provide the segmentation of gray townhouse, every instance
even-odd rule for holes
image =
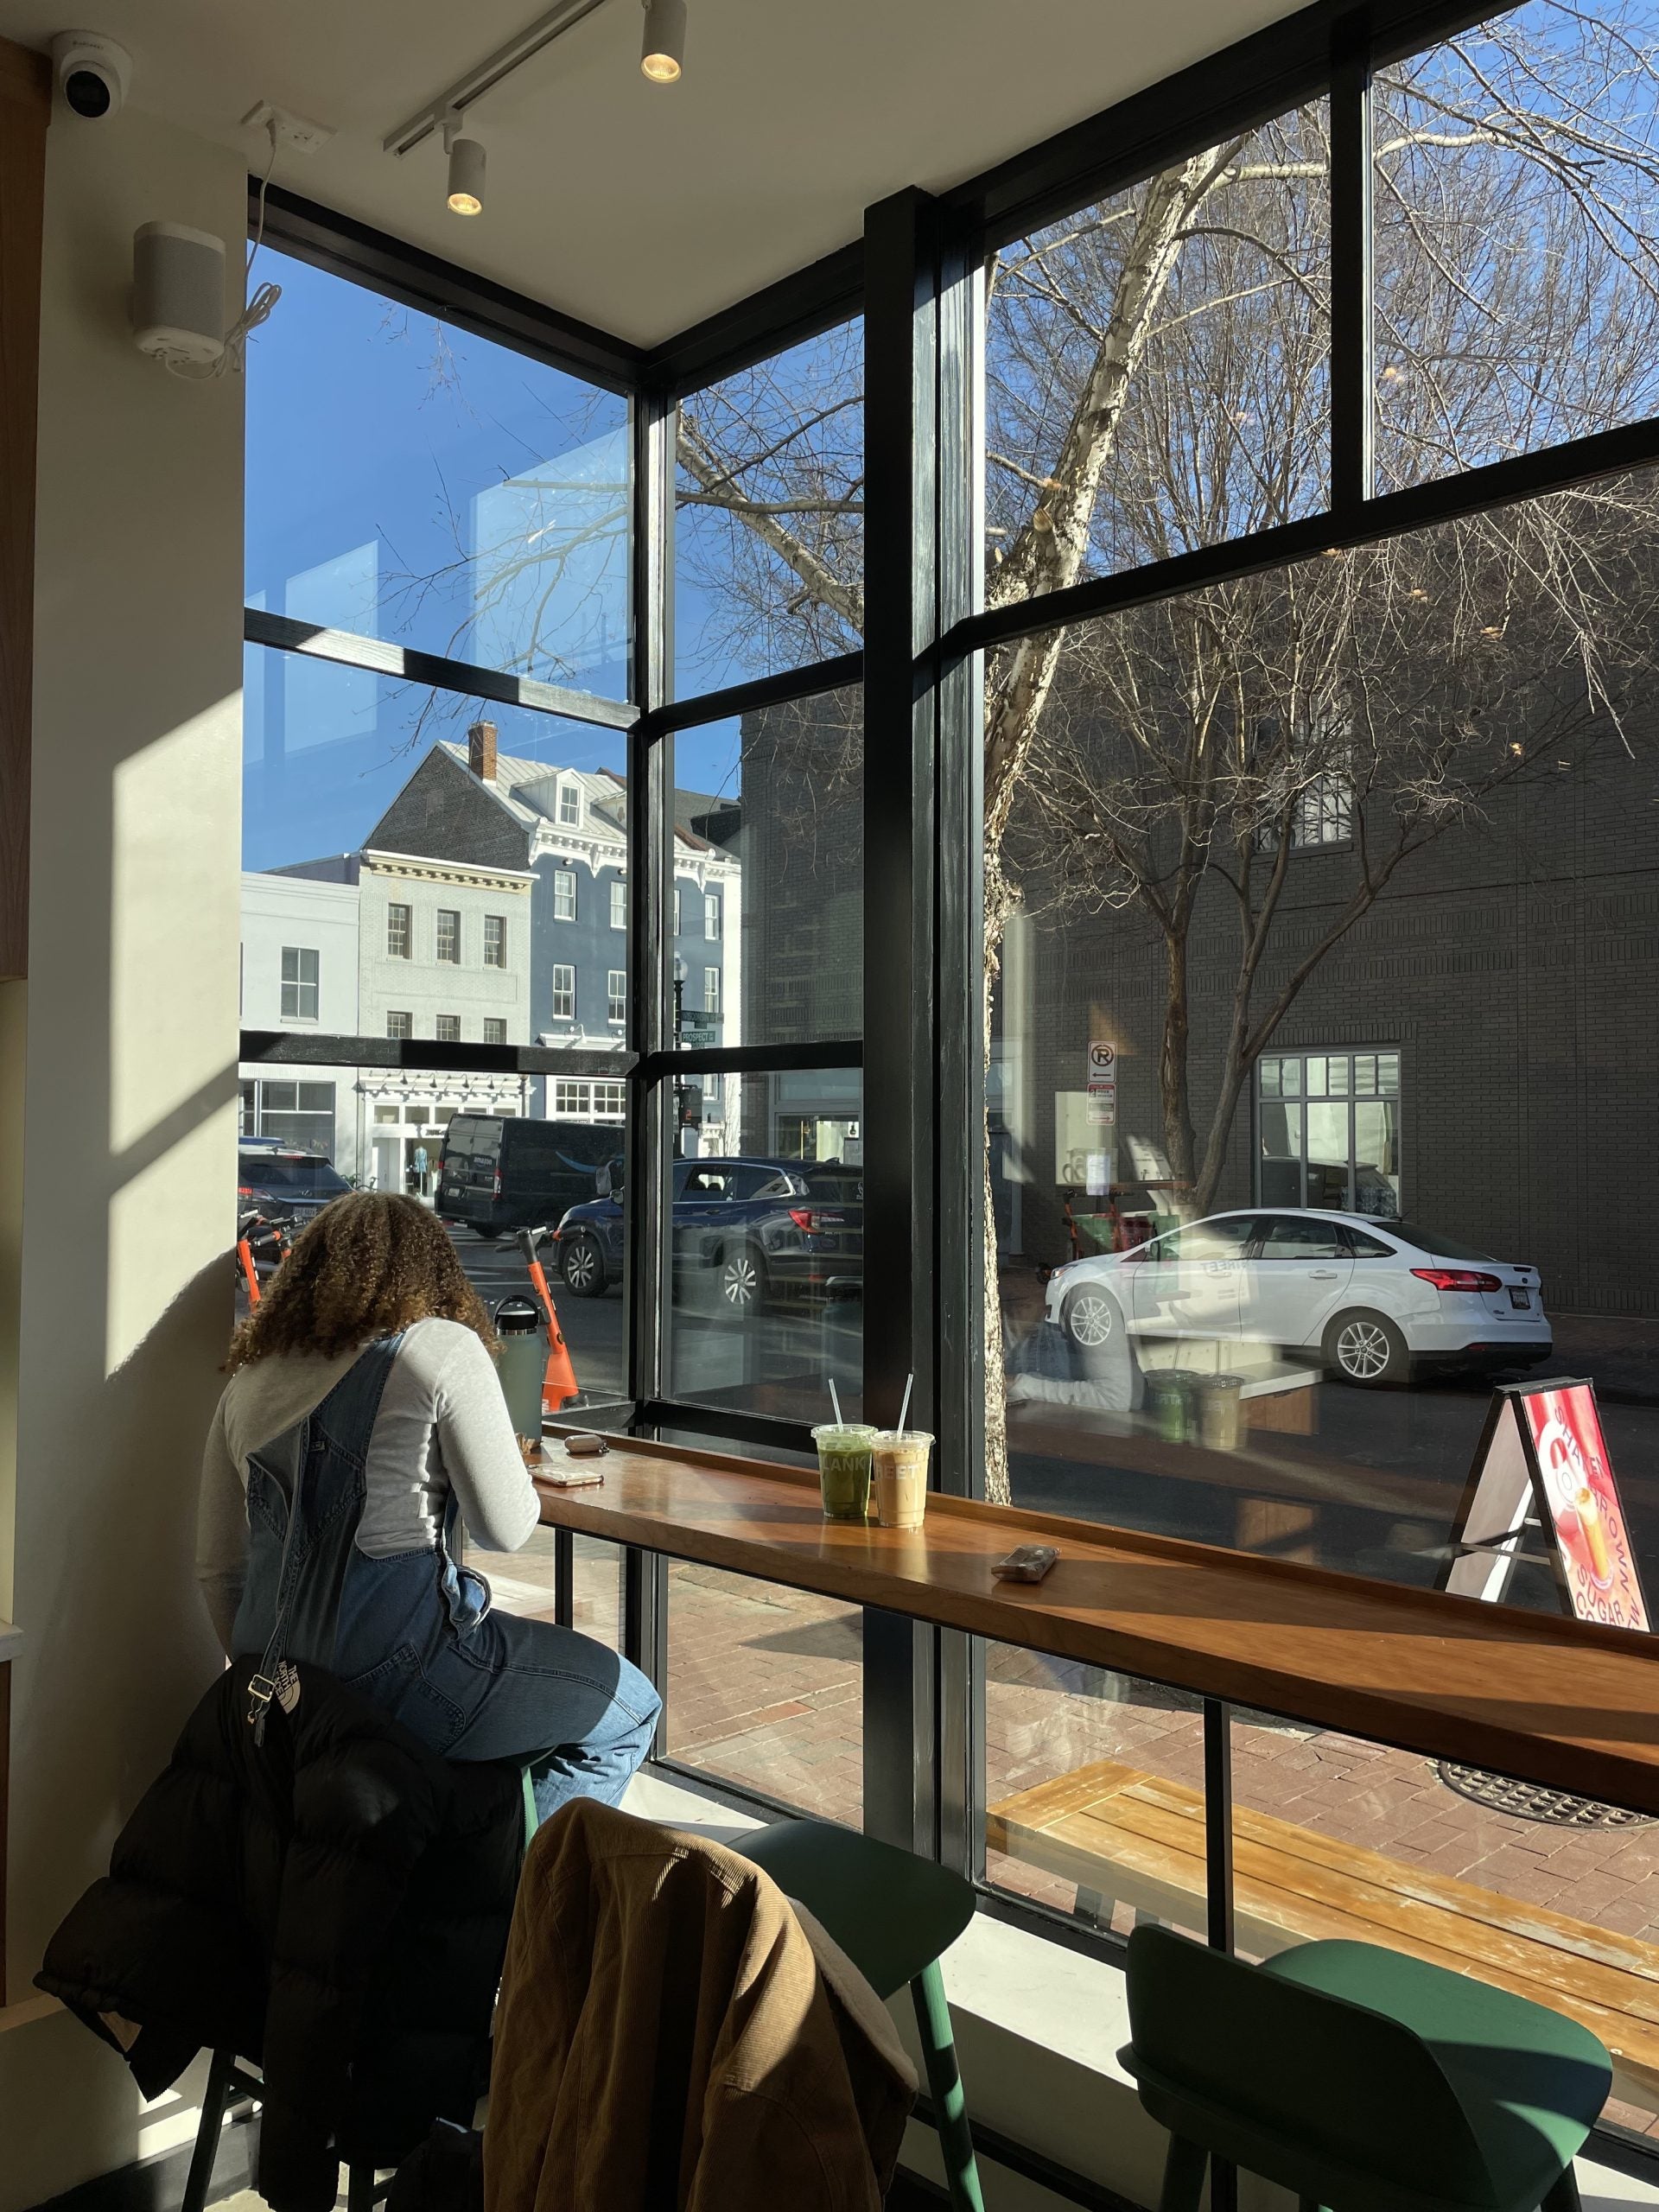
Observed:
[[[533,1084],[529,1109],[556,1119],[620,1119],[625,1106],[620,1059],[626,1038],[626,792],[620,777],[500,753],[493,723],[471,727],[465,744],[441,741],[426,754],[370,834],[370,848],[443,863],[507,872],[528,882],[528,1038],[534,1042],[619,1052],[618,1078],[554,1077]],[[677,792],[672,925],[674,972],[682,1033],[689,1044],[733,1045],[741,1038],[742,867],[736,852],[737,811],[699,793]],[[735,1084],[705,1079],[692,1102],[705,1152],[735,1148]]]

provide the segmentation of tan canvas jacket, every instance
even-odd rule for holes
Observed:
[[[915,2090],[914,2077],[874,1993],[833,1946],[815,1942],[768,1876],[726,1849],[578,1799],[542,1827],[528,1854],[514,1914],[499,2007],[484,2154],[486,2212],[870,2212],[885,2196]]]

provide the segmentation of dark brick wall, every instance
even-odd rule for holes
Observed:
[[[1537,1262],[1553,1308],[1621,1314],[1659,1313],[1654,1230],[1659,1220],[1659,1116],[1654,1097],[1659,1053],[1659,778],[1649,747],[1631,762],[1617,757],[1493,801],[1482,824],[1456,828],[1408,863],[1381,900],[1316,969],[1273,1042],[1278,1047],[1398,1046],[1402,1054],[1403,1187],[1406,1212],[1503,1255]],[[1061,1257],[1064,1239],[1053,1176],[1053,1092],[1082,1090],[1090,1035],[1115,1035],[1120,1046],[1118,1148],[1129,1133],[1161,1137],[1156,1076],[1164,999],[1162,940],[1134,912],[1096,920],[1031,924],[1031,1181],[1026,1191],[1024,1249],[1034,1259]],[[1211,1109],[1236,957],[1227,893],[1211,886],[1192,934],[1192,1068],[1195,1118],[1203,1132]],[[1352,855],[1342,851],[1299,855],[1257,1001],[1260,1006],[1338,911],[1356,875]],[[1243,1104],[1234,1124],[1218,1205],[1252,1200],[1251,1113]]]

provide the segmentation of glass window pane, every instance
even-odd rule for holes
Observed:
[[[531,836],[553,850],[550,774],[557,765],[576,770],[593,791],[610,792],[609,811],[620,814],[626,746],[620,733],[571,720],[404,685],[366,671],[300,654],[249,645],[244,658],[244,868],[261,870],[331,865],[370,844],[388,850],[428,855],[433,836],[465,843],[454,857],[524,869]],[[589,817],[585,835],[610,843],[612,829]],[[471,731],[493,733],[494,768],[482,739],[474,744]]]
[[[283,287],[280,311],[251,336],[248,354],[246,592],[254,607],[620,699],[626,696],[630,613],[628,539],[630,440],[627,402],[523,355],[414,312],[266,246],[260,267]]]
[[[487,1578],[495,1608],[523,1617],[552,1622],[556,1617],[556,1554],[554,1529],[543,1526],[534,1530],[525,1545],[514,1554],[494,1553],[467,1541],[463,1554],[466,1564]],[[573,1535],[573,1598],[571,1627],[619,1652],[622,1650],[622,1555],[620,1548],[579,1534]]]
[[[685,397],[678,413],[675,578],[676,695],[682,698],[855,649],[861,643],[863,578],[863,372],[861,320],[855,320]]]
[[[861,1077],[855,1070],[820,1070],[729,1079],[717,1107],[705,1100],[696,1074],[676,1086],[676,1122],[684,1150],[701,1142],[703,1156],[679,1160],[672,1182],[669,1359],[671,1393],[680,1398],[802,1421],[819,1419],[833,1373],[844,1411],[853,1414],[861,1402],[863,1230]],[[780,1163],[788,1188],[767,1177],[753,1197],[741,1197],[736,1176],[744,1163]]]
[[[1075,1916],[1086,1926],[1127,1935],[1140,1919],[1154,1919],[1202,1936],[1206,1927],[1202,1715],[1199,1700],[1160,1685],[998,1643],[982,1645],[985,1675],[986,1877],[993,1885]]]
[[[1303,1109],[1299,1105],[1263,1101],[1258,1111],[1260,1154],[1257,1174],[1258,1194],[1264,1203],[1271,1205],[1300,1205],[1302,1197]]]
[[[1645,1576],[1659,1588],[1659,1521],[1642,1503],[1643,1474],[1659,1440],[1659,1306],[1650,1281],[1648,1009],[1659,984],[1647,906],[1659,757],[1649,734],[1659,666],[1645,552],[1659,509],[1659,470],[1612,479],[1079,626],[1061,637],[1023,770],[1006,791],[1007,833],[989,863],[1020,895],[996,950],[989,1143],[1000,1297],[985,1320],[992,1372],[1001,1375],[1008,1457],[988,1469],[1016,1502],[1430,1587],[1439,1580],[1495,1384],[1582,1372],[1601,1388],[1603,1427]],[[1262,893],[1255,825],[1286,803],[1280,770],[1321,735],[1323,712],[1294,720],[1321,690],[1341,708],[1378,895],[1366,897],[1357,860],[1282,846],[1284,890],[1251,948],[1236,930],[1236,884]],[[1179,741],[1201,697],[1207,758],[1234,760],[1233,817],[1211,815],[1197,874],[1181,878],[1180,827],[1209,803]],[[1204,1224],[1252,1207],[1312,1222],[1267,1256],[1198,1257]],[[1523,1564],[1506,1593],[1515,1603],[1559,1606],[1550,1578]],[[1357,1213],[1382,1251],[1331,1240],[1330,1212]],[[1280,1027],[1257,1092],[1247,1042],[1272,1020]],[[998,713],[1012,648],[987,669],[988,712]],[[1390,1252],[1402,1208],[1426,1243]],[[1547,573],[1575,579],[1566,600],[1534,588]],[[1110,1044],[1114,1090],[1089,1079]]]
[[[664,1739],[669,1758],[714,1777],[764,1793],[815,1816],[858,1827],[862,1817],[861,1634],[860,1610],[822,1597],[702,1566],[675,1562],[667,1566],[669,1630]]]
[[[1375,83],[1377,470],[1384,491],[1609,429],[1659,410],[1659,280],[1649,245],[1659,220],[1659,177],[1651,156],[1659,113],[1659,11],[1647,0],[1586,12],[1548,0],[1530,0],[1379,74]]]
[[[687,975],[679,999],[678,1040],[690,1047],[855,1039],[862,1027],[863,741],[861,690],[848,689],[677,735],[672,740],[677,817],[675,903]],[[720,976],[712,1004],[698,983],[709,972]],[[716,928],[705,926],[711,899],[719,910]]]
[[[989,267],[986,338],[988,599],[995,605],[1319,512],[1328,502],[1329,126],[1323,100],[1267,124],[1004,248]]]

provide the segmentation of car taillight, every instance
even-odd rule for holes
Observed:
[[[499,1167],[494,1173],[493,1179],[493,1196],[499,1198],[501,1194],[502,1181],[500,1171]]]
[[[813,1211],[809,1208],[791,1208],[789,1211],[791,1219],[798,1228],[805,1232],[811,1233],[816,1228],[816,1218]]]
[[[1469,1293],[1495,1293],[1504,1287],[1499,1278],[1486,1273],[1458,1268],[1420,1268],[1411,1269],[1413,1275],[1429,1283],[1438,1290]]]
[[[244,1198],[251,1198],[254,1194],[252,1186],[245,1185],[238,1185],[238,1197]]]

